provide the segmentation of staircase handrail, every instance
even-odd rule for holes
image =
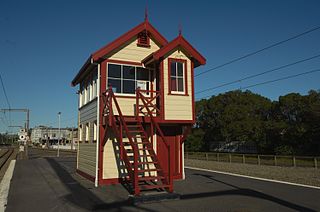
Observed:
[[[168,176],[169,180],[168,180],[170,187],[171,192],[172,190],[173,182],[173,178],[170,160],[171,162],[171,157],[170,144],[169,146],[164,135],[157,121],[154,119],[152,111],[151,112],[146,102],[145,102],[145,96],[144,96],[141,94],[141,90],[138,88],[136,91],[137,104],[139,101],[139,99],[142,99],[141,100],[147,111],[150,117],[150,119],[152,123],[156,128],[157,131],[162,139],[162,141],[165,145],[168,151]],[[138,116],[139,111],[136,111],[136,116]],[[152,92],[158,92],[156,91],[149,91]],[[145,92],[145,90],[142,91]],[[142,98],[140,97],[144,97],[144,98]],[[148,90],[147,92],[149,92]]]

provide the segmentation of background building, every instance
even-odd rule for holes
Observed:
[[[58,141],[59,137],[59,128],[56,128],[44,126],[38,126],[31,129],[31,140],[34,145],[40,145],[43,147],[52,148],[56,148],[57,146]],[[78,132],[77,128],[61,128],[60,131],[61,132],[60,139],[60,148],[71,149],[75,149],[76,145],[78,141]]]

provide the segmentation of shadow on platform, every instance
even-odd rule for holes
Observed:
[[[86,210],[94,211],[99,210],[104,210],[123,211],[125,206],[127,210],[129,206],[131,210],[135,209],[141,211],[152,211],[154,210],[145,209],[141,206],[133,205],[129,200],[125,200],[117,201],[110,203],[106,203],[98,197],[92,192],[83,186],[76,180],[72,176],[68,171],[63,168],[54,158],[46,158],[49,163],[56,173],[64,185],[71,193],[63,198],[70,203]]]
[[[294,210],[301,211],[317,211],[315,210],[286,201],[273,196],[269,195],[250,189],[246,189],[235,186],[229,183],[224,182],[220,180],[215,179],[214,176],[205,174],[199,174],[197,173],[192,175],[199,176],[209,179],[213,182],[218,182],[224,184],[233,188],[233,189],[221,191],[211,192],[198,193],[181,195],[180,199],[184,200],[198,198],[212,197],[216,196],[231,195],[238,195],[245,196],[262,199],[270,201],[286,207]]]

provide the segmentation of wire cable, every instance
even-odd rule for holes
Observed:
[[[241,87],[241,91],[242,90],[258,86],[267,84],[276,82],[288,79],[294,78],[299,76],[311,74],[316,72],[320,72],[320,69],[316,69],[309,71],[293,75],[290,75],[288,76],[275,79],[262,82],[250,85],[243,87]],[[201,99],[205,99],[212,96],[213,95],[207,95],[209,96],[202,97],[197,100]]]
[[[320,26],[316,27],[301,33],[286,39],[275,43],[258,50],[252,52],[240,57],[233,59],[230,61],[214,67],[212,68],[195,75],[195,77],[198,77],[206,73],[219,69],[223,67],[239,61],[249,57],[257,54],[266,50],[273,48],[282,44],[300,37],[315,31],[320,29]]]
[[[314,56],[290,63],[276,68],[274,68],[270,70],[255,74],[247,76],[243,78],[232,81],[225,83],[212,87],[196,92],[195,94],[199,94],[202,93],[219,88],[233,84],[241,82],[245,80],[251,79],[265,74],[277,71],[294,65],[305,62],[310,60],[315,59],[320,57],[320,54]]]

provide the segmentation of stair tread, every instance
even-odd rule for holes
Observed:
[[[162,176],[148,176],[146,177],[138,177],[138,180],[141,181],[148,181],[157,180],[164,179],[164,177]]]
[[[139,185],[140,189],[144,190],[151,189],[158,189],[165,188],[169,187],[169,185],[163,184],[158,184],[154,185]]]
[[[160,171],[162,170],[160,169],[144,169],[142,170],[138,170],[139,173],[147,172]]]
[[[138,162],[138,165],[153,164],[157,164],[159,162],[155,161],[148,161],[146,162]]]

